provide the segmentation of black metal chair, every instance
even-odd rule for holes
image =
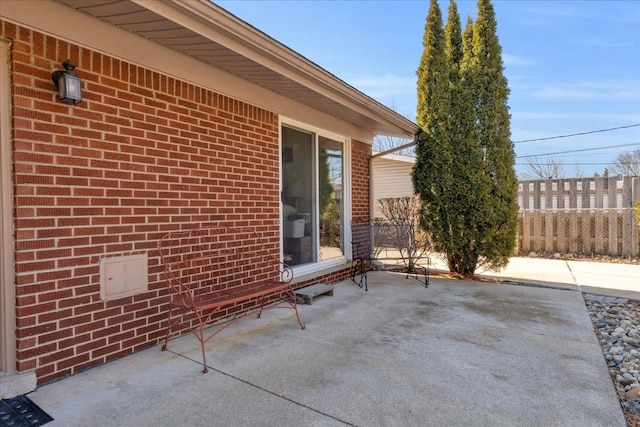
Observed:
[[[372,245],[371,222],[368,220],[361,220],[359,221],[352,221],[351,231],[352,243],[351,242],[352,252],[351,278],[354,283],[368,291],[367,274],[367,269],[371,264],[373,249]]]
[[[398,271],[399,267],[406,272],[406,278],[410,277],[423,283],[428,287],[429,281],[430,258],[421,254],[418,259],[408,259],[412,256],[416,256],[412,252],[415,245],[412,224],[397,224],[381,219],[366,219],[362,220],[352,221],[351,227],[352,233],[352,255],[351,280],[368,291],[367,271],[372,270]],[[402,260],[404,265],[398,264],[398,260]],[[415,261],[421,260],[420,265]]]

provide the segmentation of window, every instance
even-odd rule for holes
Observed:
[[[283,258],[286,263],[293,266],[336,260],[345,261],[345,238],[344,227],[346,214],[345,209],[346,203],[343,193],[345,170],[345,140],[287,126],[282,126],[282,188]]]

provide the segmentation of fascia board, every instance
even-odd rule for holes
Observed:
[[[322,95],[382,124],[397,129],[403,135],[410,138],[414,136],[419,129],[417,125],[364,94],[289,48],[207,0],[188,1],[170,0],[157,1],[131,0],[136,3],[237,53],[313,90]]]

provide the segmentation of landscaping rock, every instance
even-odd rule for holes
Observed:
[[[629,425],[640,425],[640,352],[638,348],[640,341],[640,302],[623,298],[604,298],[600,296],[584,294],[585,302],[610,372],[614,387],[618,393],[622,408]]]

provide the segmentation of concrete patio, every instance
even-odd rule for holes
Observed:
[[[369,293],[348,281],[337,284],[334,296],[317,297],[312,305],[299,306],[307,329],[300,330],[290,310],[270,310],[261,319],[245,318],[207,344],[209,373],[202,374],[199,345],[192,335],[172,340],[166,353],[158,346],[39,388],[28,396],[55,419],[51,426],[420,426],[626,426],[625,421],[580,292],[575,286],[568,289],[432,279],[429,288],[395,273],[375,272],[369,274]]]

